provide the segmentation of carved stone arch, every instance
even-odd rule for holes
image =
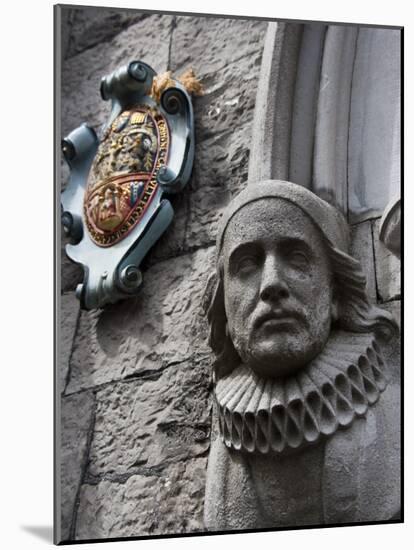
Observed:
[[[354,223],[378,217],[399,198],[400,178],[400,47],[401,41],[400,30],[338,25],[282,23],[271,22],[268,26],[263,54],[261,72],[258,88],[249,169],[249,182],[280,178],[303,185],[338,207]]]

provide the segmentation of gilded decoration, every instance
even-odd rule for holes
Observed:
[[[170,135],[166,120],[157,109],[142,105],[121,113],[108,128],[99,147],[90,172],[84,202],[84,214],[88,230],[94,242],[100,246],[111,246],[125,237],[140,220],[152,198],[157,186],[157,175],[161,166],[165,165],[168,158]]]
[[[202,94],[202,87],[191,69],[176,79],[170,71],[158,74],[144,61],[134,60],[103,77],[100,84],[102,100],[111,102],[111,111],[107,120],[99,131],[84,123],[63,139],[62,152],[70,168],[70,179],[61,196],[63,229],[68,241],[65,251],[71,260],[84,267],[84,280],[76,287],[76,294],[83,309],[94,309],[137,295],[144,280],[139,266],[151,248],[167,229],[173,220],[174,210],[170,201],[172,195],[181,193],[191,176],[194,154],[194,117],[191,96]]]

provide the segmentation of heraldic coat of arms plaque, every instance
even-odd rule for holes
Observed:
[[[173,217],[173,209],[167,196],[182,190],[190,177],[194,155],[193,110],[189,93],[201,93],[201,86],[190,70],[177,81],[169,72],[159,75],[148,65],[140,61],[134,61],[101,79],[101,97],[113,101],[109,119],[98,136],[90,126],[84,124],[70,133],[63,141],[62,150],[71,170],[69,184],[61,195],[63,228],[70,240],[65,249],[70,259],[84,267],[84,282],[78,285],[76,293],[84,309],[98,308],[136,294],[142,282],[142,276],[139,266],[146,253],[168,227]]]

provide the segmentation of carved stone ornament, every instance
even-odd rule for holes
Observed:
[[[112,111],[99,136],[86,124],[72,131],[63,141],[63,154],[71,169],[70,182],[61,197],[63,228],[72,241],[65,248],[70,259],[84,266],[84,282],[76,289],[83,308],[90,309],[101,307],[138,293],[142,278],[139,266],[146,253],[168,227],[173,217],[173,209],[166,195],[181,191],[189,179],[194,155],[193,111],[189,92],[200,93],[201,87],[191,70],[178,81],[169,72],[157,76],[151,67],[140,61],[134,61],[101,79],[101,97],[112,102]]]
[[[236,450],[265,453],[272,451],[278,453],[316,442],[324,436],[330,436],[341,427],[347,427],[357,418],[366,414],[368,407],[376,402],[386,385],[383,369],[384,362],[379,348],[372,334],[357,334],[337,331],[332,334],[321,353],[298,373],[286,378],[266,378],[258,376],[246,366],[241,366],[217,382],[215,394],[217,400],[220,430],[225,445]]]
[[[397,325],[388,312],[369,303],[365,288],[365,278],[359,262],[348,254],[348,227],[342,215],[333,207],[303,187],[289,182],[271,180],[248,185],[229,205],[222,218],[217,239],[217,271],[211,277],[207,286],[205,306],[210,327],[210,344],[215,354],[213,433],[208,469],[205,506],[205,524],[209,530],[252,529],[286,526],[385,520],[395,518],[400,508],[399,398],[400,394],[398,379],[390,377],[383,350],[397,333]]]

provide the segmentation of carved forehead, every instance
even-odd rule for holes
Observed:
[[[344,218],[336,209],[307,189],[294,183],[277,180],[269,180],[249,185],[233,199],[226,209],[220,222],[217,238],[217,256],[219,258],[223,242],[223,238],[229,224],[239,211],[247,205],[263,200],[283,199],[296,206],[309,216],[331,245],[347,253],[349,240],[348,229]]]
[[[249,203],[240,208],[228,223],[223,236],[223,251],[229,251],[244,242],[272,242],[282,239],[293,239],[303,241],[312,248],[316,246],[323,247],[322,234],[310,217],[297,206],[287,200],[278,198],[266,198]]]

